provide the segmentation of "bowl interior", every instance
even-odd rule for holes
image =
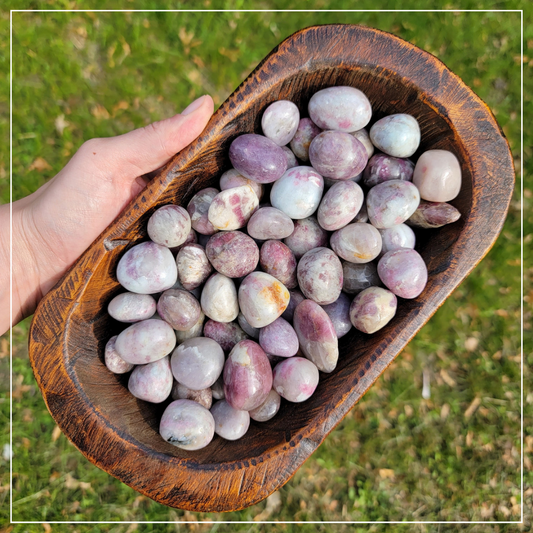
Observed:
[[[126,227],[105,242],[107,252],[99,263],[93,267],[82,297],[66,322],[64,357],[67,370],[86,400],[111,427],[124,438],[152,453],[166,455],[170,461],[181,460],[201,465],[232,463],[236,460],[253,462],[259,458],[295,445],[306,432],[332,418],[331,429],[339,419],[334,408],[365,379],[365,372],[385,350],[392,339],[404,334],[407,340],[412,334],[410,323],[418,314],[421,306],[434,296],[433,285],[438,274],[442,284],[442,274],[450,265],[454,245],[469,218],[472,205],[472,172],[463,144],[444,113],[428,100],[421,90],[394,72],[365,65],[335,68],[324,65],[312,71],[294,74],[269,87],[263,96],[237,113],[188,165],[179,171],[163,193],[131,226]],[[260,122],[263,110],[273,101],[287,99],[297,103],[302,117],[307,116],[307,102],[317,90],[334,85],[349,85],[360,89],[367,95],[373,106],[372,123],[387,114],[408,113],[416,117],[421,127],[422,141],[414,160],[425,150],[435,148],[450,150],[458,157],[462,167],[463,185],[460,195],[452,202],[461,212],[462,218],[454,224],[435,230],[417,231],[417,249],[428,264],[429,280],[425,292],[415,300],[400,300],[397,314],[388,326],[370,337],[353,329],[340,342],[340,355],[337,369],[331,374],[321,374],[319,385],[314,395],[301,405],[284,402],[277,416],[265,423],[252,422],[249,431],[239,442],[229,442],[217,436],[207,448],[194,452],[181,450],[165,442],[158,434],[159,419],[168,402],[157,405],[135,399],[127,390],[127,376],[116,376],[108,371],[103,362],[104,347],[109,338],[125,328],[107,315],[106,308],[110,300],[123,290],[115,279],[116,264],[125,250],[147,238],[146,227],[148,218],[157,207],[170,203],[185,205],[198,190],[210,186],[218,187],[220,174],[231,167],[227,154],[231,141],[240,134],[252,132],[261,133]],[[147,202],[146,195],[137,200],[141,204]]]

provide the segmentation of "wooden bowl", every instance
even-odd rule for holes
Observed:
[[[394,36],[374,29],[349,25],[316,26],[295,33],[275,48],[218,110],[199,139],[172,159],[166,167],[105,231],[40,303],[30,330],[30,359],[49,411],[70,440],[93,463],[141,493],[165,505],[196,511],[235,511],[259,502],[287,481],[361,397],[422,326],[489,250],[504,223],[514,184],[514,170],[508,145],[488,107],[435,57]],[[414,115],[421,126],[422,142],[416,157],[430,147],[451,150],[462,164],[463,185],[459,197],[452,202],[463,215],[457,223],[419,235],[417,248],[428,265],[429,281],[423,293],[415,300],[401,300],[395,320],[371,337],[354,330],[340,341],[339,365],[332,374],[322,374],[317,392],[304,404],[283,403],[279,414],[267,423],[252,423],[249,432],[240,441],[230,442],[217,437],[205,449],[188,453],[169,444],[157,434],[163,407],[138,400],[127,391],[127,377],[109,373],[103,363],[104,345],[119,330],[105,310],[110,299],[123,290],[115,279],[116,264],[125,251],[147,238],[146,223],[155,208],[170,203],[185,205],[199,189],[217,185],[221,173],[229,168],[228,149],[233,139],[241,133],[259,132],[262,113],[271,102],[286,98],[296,103],[305,117],[309,98],[316,90],[333,85],[350,85],[363,90],[373,104],[373,122],[387,114],[402,112]]]

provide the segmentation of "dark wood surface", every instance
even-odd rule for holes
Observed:
[[[514,170],[508,145],[490,110],[462,81],[433,56],[392,35],[366,27],[335,25],[303,29],[280,44],[218,110],[199,139],[175,157],[92,245],[54,289],[40,302],[30,332],[30,358],[36,378],[50,412],[66,435],[91,462],[148,497],[166,505],[196,511],[234,511],[259,502],[286,482],[355,404],[415,334],[490,249],[504,222],[514,184]],[[459,197],[452,202],[463,214],[459,222],[443,228],[420,233],[417,248],[428,264],[429,282],[424,292],[416,300],[401,300],[395,320],[372,337],[353,331],[341,340],[339,364],[332,374],[323,374],[314,397],[301,404],[283,403],[279,414],[267,423],[253,423],[243,439],[233,442],[216,437],[207,448],[194,452],[183,451],[165,442],[157,432],[163,406],[139,401],[127,392],[126,377],[110,374],[102,363],[106,340],[119,331],[106,312],[107,303],[122,290],[115,278],[116,263],[128,248],[146,239],[146,222],[155,208],[170,203],[185,205],[198,189],[217,185],[221,173],[229,168],[228,151],[231,141],[241,133],[260,132],[261,113],[273,101],[286,98],[296,103],[305,117],[309,97],[319,89],[334,85],[350,85],[365,91],[373,106],[373,122],[387,114],[402,112],[414,115],[421,125],[422,143],[415,157],[428,148],[442,148],[454,152],[461,163],[464,183]]]

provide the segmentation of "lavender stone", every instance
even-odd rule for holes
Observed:
[[[282,397],[291,402],[299,403],[308,399],[314,392],[318,384],[319,378],[318,370],[315,364],[307,359],[299,357],[292,357],[277,364],[273,371],[274,379],[274,390]]]
[[[147,231],[150,238],[155,243],[169,247],[169,248],[178,246],[185,242],[191,230],[191,220],[188,212],[182,207],[174,205],[166,205],[156,210],[148,220]]]
[[[108,369],[112,372],[116,374],[123,374],[128,372],[134,368],[134,365],[123,360],[117,352],[115,348],[115,343],[118,336],[114,336],[110,338],[105,347],[105,364]]]
[[[298,108],[293,102],[286,100],[279,100],[269,105],[265,111],[262,117],[261,123],[263,134],[279,146],[285,146],[292,140],[299,124],[300,116]]]
[[[371,158],[374,152],[374,146],[371,141],[368,131],[365,129],[361,129],[350,134],[361,142],[365,148],[368,158]]]
[[[414,165],[410,160],[406,159],[397,158],[380,153],[373,156],[369,161],[364,171],[364,175],[363,180],[365,185],[370,188],[383,182],[393,180],[412,181]]]
[[[222,400],[214,404],[211,410],[215,423],[215,432],[221,437],[227,440],[237,440],[246,434],[248,430],[250,422],[250,416],[248,411],[235,409],[225,400]]]
[[[179,344],[189,339],[202,336],[203,324],[205,319],[205,315],[202,311],[198,320],[193,327],[185,331],[181,331],[175,330],[177,343]]]
[[[284,239],[284,243],[289,247],[294,254],[297,261],[307,252],[315,248],[328,246],[328,232],[322,228],[315,217],[309,217],[305,219],[297,220],[294,224],[294,231],[290,236]]]
[[[293,325],[298,337],[300,347],[304,355],[317,366],[319,370],[327,373],[331,372],[335,369],[339,356],[337,335],[332,322],[327,313],[315,302],[311,300],[304,300],[295,309],[293,321]],[[284,395],[276,388],[277,392],[282,396]]]
[[[292,219],[303,219],[308,217],[316,211],[320,202],[324,187],[323,178],[313,168],[305,166],[301,166],[288,169],[279,180],[275,182],[272,188],[270,197],[272,206],[282,211]]]
[[[290,298],[289,303],[286,309],[281,317],[290,322],[294,321],[293,320],[294,311],[297,306],[301,302],[306,299],[304,295],[298,289],[288,291],[290,292]]]
[[[352,263],[366,263],[372,260],[378,256],[382,247],[382,242],[380,233],[375,227],[367,223],[354,223],[348,225],[334,233],[331,237],[330,242],[332,248],[338,256]]]
[[[218,231],[211,223],[208,219],[208,213],[210,205],[213,199],[221,192],[215,188],[206,188],[195,194],[188,204],[187,209],[191,219],[191,224],[193,229],[202,235],[211,235]]]
[[[337,300],[330,304],[321,306],[328,315],[332,322],[337,336],[339,339],[348,333],[352,326],[350,318],[350,311],[351,299],[346,293],[341,292]]]
[[[112,299],[107,308],[109,315],[116,320],[122,322],[131,323],[150,318],[153,316],[156,310],[156,302],[154,298],[147,294],[140,294],[128,292],[117,295]]]
[[[364,202],[364,195],[362,189],[358,184],[348,180],[335,183],[326,193],[323,197],[318,210],[317,215],[318,222],[323,229],[330,231],[335,231],[345,226],[351,222],[358,213]]]
[[[356,88],[345,86],[337,86],[323,89],[315,93],[311,98],[308,105],[309,116],[318,127],[328,130],[336,130],[344,132],[351,132],[359,130],[365,127],[371,119],[372,113],[371,105],[368,99],[364,93]]]
[[[272,373],[269,361],[264,351],[258,344],[251,340],[243,340],[236,344],[231,351],[225,364],[223,373],[225,400],[235,409],[248,411],[258,407],[263,403],[272,387]]]
[[[271,275],[280,281],[286,288],[291,289],[297,286],[296,270],[297,266],[297,262],[293,253],[288,246],[281,242],[276,240],[270,240],[263,243],[260,252],[260,264],[263,271]]]
[[[320,305],[326,305],[334,302],[339,296],[342,288],[343,280],[342,266],[340,261],[336,254],[330,249],[321,247],[323,248],[316,248],[306,253],[300,260],[297,270],[298,284],[305,297],[314,301]]]
[[[404,158],[412,156],[418,148],[420,141],[420,129],[417,121],[413,116],[406,114],[393,114],[385,117],[377,121],[370,130],[370,138],[375,147],[390,156]]]
[[[271,140],[266,137],[255,134],[245,134],[238,137],[232,142],[229,152],[229,157],[234,168],[244,176],[259,183],[270,183],[279,179],[286,170],[287,166],[286,156],[281,148]]]
[[[229,352],[240,341],[248,338],[248,336],[239,325],[233,322],[227,323],[217,322],[209,319],[204,326],[204,336],[214,340],[220,345],[224,352]]]
[[[251,217],[248,223],[247,228],[248,233],[252,238],[260,240],[283,239],[291,235],[294,230],[294,224],[291,218],[283,212],[273,207],[262,207],[255,212]]]
[[[171,362],[172,372],[176,380],[189,388],[193,390],[200,390],[210,387],[214,384],[221,374],[224,366],[224,352],[218,343],[211,339],[203,337],[198,337],[187,340],[178,346],[174,351],[171,358]]]
[[[198,322],[201,312],[201,308],[197,299],[187,291],[178,289],[169,289],[162,294],[159,299],[157,305],[157,311],[161,318],[169,324],[176,330],[181,331],[186,331],[192,328]]]
[[[286,156],[287,160],[287,170],[294,167],[299,166],[299,164],[294,154],[291,150],[291,149],[286,146],[281,147]]]
[[[350,310],[350,319],[355,328],[362,332],[370,334],[375,332],[384,327],[395,315],[397,306],[397,298],[391,291],[378,287],[371,287],[364,290],[356,296],[351,305]]]
[[[213,399],[217,400],[221,400],[225,397],[224,393],[224,389],[223,376],[220,376],[219,378],[211,388],[212,395]]]
[[[291,150],[297,158],[304,162],[309,161],[309,146],[312,141],[322,130],[308,118],[304,118],[300,120],[298,127],[294,136],[290,143]]]
[[[173,401],[168,405],[163,414],[161,419],[159,431],[163,439],[176,447],[187,450],[197,450],[203,448],[209,444],[213,438],[215,430],[215,422],[213,417],[209,410],[195,402],[187,399]]]
[[[270,324],[260,329],[259,339],[259,343],[265,352],[271,355],[283,357],[293,357],[298,351],[299,345],[296,333],[291,325],[284,319],[280,317]]]
[[[391,180],[377,185],[370,190],[367,195],[366,202],[369,219],[372,225],[379,229],[385,229],[404,222],[415,212],[420,202],[420,195],[416,186],[409,182],[398,180]]]
[[[309,147],[309,156],[311,164],[321,176],[337,180],[345,180],[353,178],[359,175],[364,169],[368,159],[366,150],[360,141],[351,135],[347,133],[336,131],[324,131],[314,138]]]
[[[117,279],[124,288],[131,292],[142,294],[152,294],[161,292],[173,286],[177,279],[177,267],[173,256],[168,248],[152,242],[144,242],[134,246],[125,253],[120,260],[117,267]]]
[[[409,249],[401,249],[388,252],[381,258],[378,264],[378,273],[385,286],[397,296],[408,299],[416,298],[424,289],[428,278],[427,268],[421,256],[415,250]]]
[[[166,400],[169,396],[171,392],[173,380],[168,356],[153,362],[143,365],[139,365],[134,368],[128,380],[128,388],[131,394],[137,398],[153,403],[160,403]]]
[[[250,418],[258,422],[264,422],[269,420],[273,418],[278,412],[280,407],[281,399],[279,395],[276,391],[272,389],[263,403],[258,407],[254,409],[249,411]]]
[[[211,237],[206,247],[206,253],[209,260],[215,269],[226,276],[232,278],[237,278],[244,277],[255,269],[259,261],[259,248],[253,239],[247,235],[239,231],[219,232]]]

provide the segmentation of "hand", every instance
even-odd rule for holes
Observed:
[[[77,259],[123,209],[147,184],[141,176],[160,167],[200,135],[213,112],[213,100],[206,95],[191,103],[181,114],[120,136],[110,138],[92,139],[84,143],[64,168],[53,178],[34,193],[12,204],[13,212],[13,324],[32,314],[41,298],[51,289]],[[0,207],[0,335],[10,327],[9,312],[9,204]]]

